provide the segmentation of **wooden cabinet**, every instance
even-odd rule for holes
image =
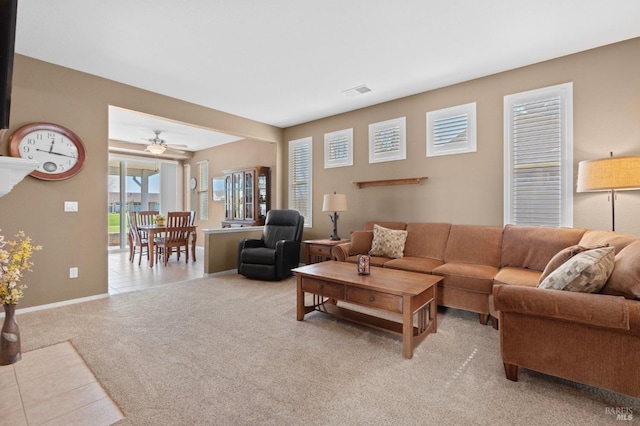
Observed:
[[[270,208],[270,167],[254,167],[256,168],[232,170],[225,171],[225,219],[222,223],[222,228],[249,226],[260,226],[264,225],[267,212]]]

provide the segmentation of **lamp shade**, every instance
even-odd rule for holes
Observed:
[[[636,189],[640,189],[640,156],[629,156],[627,157],[612,157],[594,160],[580,161],[578,171],[577,192],[604,191],[613,190]]]
[[[323,201],[323,212],[340,212],[347,211],[347,200],[345,194],[337,194],[325,194]]]
[[[153,144],[155,145],[148,145],[147,148],[148,151],[156,155],[158,155],[164,153],[166,149],[166,147],[161,145],[157,145]]]

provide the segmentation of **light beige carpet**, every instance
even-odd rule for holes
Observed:
[[[302,322],[295,321],[295,278],[276,283],[253,281],[234,275],[185,282],[44,311],[19,314],[24,351],[70,340],[125,416],[122,425],[384,425],[472,424],[477,425],[549,424],[554,425],[619,424],[611,410],[618,407],[631,409],[636,421],[640,416],[639,400],[521,369],[518,382],[506,381],[499,353],[498,331],[479,323],[477,315],[451,309],[440,311],[438,333],[430,335],[415,349],[413,360],[403,359],[401,337],[342,322],[318,313],[308,314]]]

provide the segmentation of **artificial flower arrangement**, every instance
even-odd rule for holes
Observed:
[[[166,219],[164,215],[160,214],[159,214],[155,216],[156,222],[156,224],[160,226],[163,226],[165,222]]]
[[[16,305],[23,296],[23,290],[28,287],[24,284],[19,284],[25,272],[30,271],[33,264],[30,259],[34,251],[42,250],[42,246],[38,245],[33,245],[31,238],[26,236],[24,232],[20,231],[15,236],[17,240],[5,240],[4,236],[0,234],[0,302],[4,305]]]

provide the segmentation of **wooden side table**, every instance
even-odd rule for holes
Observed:
[[[339,244],[349,242],[349,239],[334,240],[326,239],[318,239],[314,240],[308,240],[302,241],[306,249],[306,264],[316,263],[325,260],[329,260],[333,259],[331,252],[332,247]]]

